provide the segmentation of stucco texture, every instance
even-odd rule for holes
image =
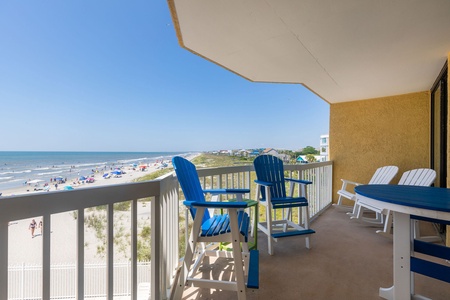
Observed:
[[[396,184],[399,180],[403,172],[417,168],[429,168],[430,134],[430,95],[428,91],[416,93],[343,103],[331,104],[330,109],[330,158],[333,162],[333,202],[337,202],[338,197],[336,193],[342,186],[341,178],[362,183],[369,182],[376,169],[382,166],[395,165],[399,167],[399,172],[391,183]],[[343,203],[351,206],[352,202],[344,202]]]

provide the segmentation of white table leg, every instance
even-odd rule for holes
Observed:
[[[402,213],[394,212],[394,223],[393,250],[393,279],[394,283],[391,288],[380,288],[379,295],[386,299],[398,300],[411,299],[410,257],[411,253],[410,222],[410,215]]]

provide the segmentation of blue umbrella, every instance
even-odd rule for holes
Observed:
[[[122,173],[122,171],[118,170],[116,170],[112,172],[112,174],[119,175],[123,174]]]
[[[75,189],[71,186],[66,186],[65,185],[64,190],[73,190]]]
[[[82,176],[78,179],[81,180],[86,180],[86,177]]]

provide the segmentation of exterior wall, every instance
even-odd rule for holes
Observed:
[[[429,167],[430,135],[430,91],[343,103],[331,104],[330,109],[330,158],[333,162],[333,202],[337,202],[337,192],[342,186],[342,178],[366,184],[371,178],[377,168],[388,165],[395,165],[399,167],[399,172],[392,182],[397,183],[403,172],[411,169]]]

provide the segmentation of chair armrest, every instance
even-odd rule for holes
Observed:
[[[250,189],[206,189],[202,191],[205,193],[216,194],[241,194],[250,193]]]
[[[269,186],[273,186],[273,184],[269,182],[266,182],[258,180],[254,180],[254,182],[258,185]]]
[[[363,185],[362,183],[359,183],[343,179],[340,180],[342,180],[344,184],[351,184],[356,186]]]
[[[286,181],[290,181],[296,183],[308,185],[308,184],[312,184],[312,181],[302,180],[289,178],[285,178]]]
[[[206,202],[200,201],[202,202],[194,201],[183,201],[183,204],[189,207],[201,207],[216,208],[220,209],[239,208],[246,208],[248,203],[244,202]]]

